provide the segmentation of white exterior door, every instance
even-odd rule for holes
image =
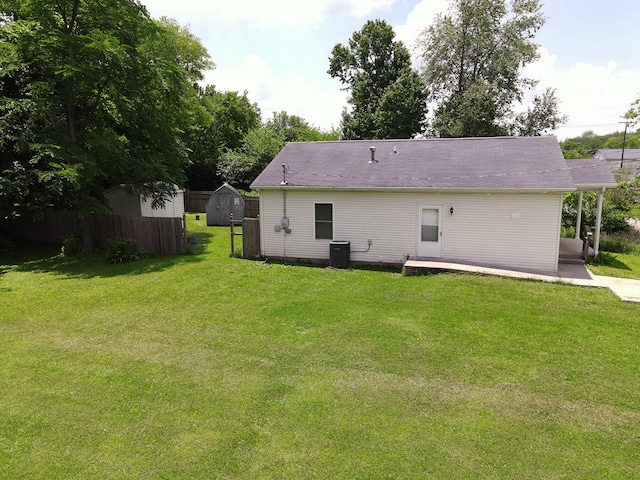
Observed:
[[[441,257],[442,249],[442,206],[420,205],[418,208],[418,217],[417,248],[417,256],[422,257]]]

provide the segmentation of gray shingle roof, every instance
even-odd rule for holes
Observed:
[[[252,188],[280,187],[283,180],[283,164],[285,164],[287,186],[305,188],[365,189],[388,188],[416,189],[529,190],[575,190],[575,185],[556,138],[552,137],[495,137],[488,138],[355,141],[289,143],[253,182]],[[375,146],[376,163],[370,163],[370,146]]]
[[[622,154],[622,148],[618,149],[600,149],[596,151],[594,158],[598,158],[613,161],[617,160],[620,161]],[[626,148],[624,154],[624,159],[627,160],[640,159],[640,149],[634,148]]]
[[[591,189],[604,187],[609,188],[614,188],[617,184],[610,167],[604,159],[593,158],[595,159],[577,159],[566,160],[567,165],[577,188],[581,190]]]

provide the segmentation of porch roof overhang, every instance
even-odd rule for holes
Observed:
[[[601,191],[605,189],[617,187],[617,183],[611,171],[611,168],[604,159],[572,159],[566,160],[567,167],[573,179],[578,191]]]

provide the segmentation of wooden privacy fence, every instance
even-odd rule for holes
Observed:
[[[96,224],[97,232],[94,236],[101,248],[107,248],[109,240],[117,238],[133,238],[142,249],[158,254],[175,254],[184,253],[186,249],[186,234],[184,218],[167,218],[120,216],[104,216]]]
[[[194,191],[186,190],[184,195],[185,201],[185,211],[200,213],[206,212],[206,206],[209,199],[214,192],[215,191]],[[259,197],[241,195],[245,202],[245,206],[244,217],[253,218],[257,218],[259,215]]]
[[[191,191],[187,189],[184,194],[185,202],[185,211],[190,212],[202,213],[206,212],[206,205],[210,197],[215,191]]]
[[[260,257],[260,220],[257,218],[248,218],[244,217],[242,225],[243,235],[243,257],[249,259]]]
[[[184,253],[186,249],[186,232],[184,218],[172,218],[121,216],[106,215],[98,218],[89,220],[93,247],[108,248],[109,241],[118,238],[133,238],[142,249],[157,254],[175,254]],[[19,239],[37,241],[49,243],[61,243],[64,239],[83,231],[82,220],[72,213],[68,212],[56,212],[40,222],[27,217],[23,217],[7,221],[2,224],[14,239]]]
[[[233,219],[233,215],[231,215],[230,226],[230,234],[231,254],[235,255],[235,236],[242,236],[242,257],[246,259],[254,259],[260,257],[260,220],[257,218],[244,218],[240,221]],[[241,226],[241,231],[236,230],[237,226]]]

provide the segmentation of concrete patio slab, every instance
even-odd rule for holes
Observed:
[[[514,278],[535,280],[549,282],[564,283],[581,286],[605,288],[607,286],[595,276],[590,273],[583,264],[561,264],[557,273],[549,273],[528,271],[522,271],[486,266],[475,265],[452,262],[437,261],[414,259],[410,259],[404,264],[408,275],[420,270],[443,271],[456,271],[500,276]]]
[[[488,266],[474,265],[454,262],[411,259],[404,264],[408,276],[419,271],[448,272],[465,272],[499,276],[513,278],[534,280],[548,282],[562,283],[585,287],[608,288],[625,302],[640,302],[640,280],[600,276],[594,275],[582,264],[559,264],[557,273],[547,273],[519,271]]]
[[[625,302],[640,302],[640,280],[603,276],[596,277],[601,281],[614,293]]]

